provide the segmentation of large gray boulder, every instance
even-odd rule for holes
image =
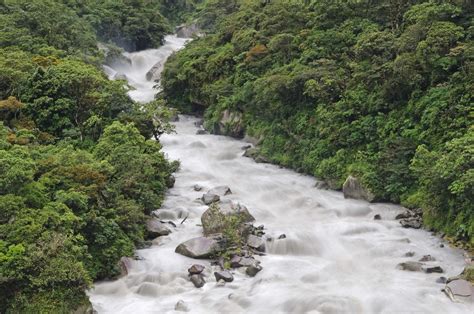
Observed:
[[[160,61],[158,61],[146,74],[146,79],[149,81],[155,81],[159,79],[163,68],[163,63]]]
[[[201,199],[205,205],[209,205],[213,203],[221,201],[220,200],[220,196],[216,194],[208,192],[204,194],[203,195]]]
[[[160,236],[165,236],[170,234],[171,232],[170,228],[164,223],[155,218],[152,218],[147,221],[146,227],[147,231],[147,238],[150,239],[156,238]]]
[[[265,251],[265,241],[260,237],[253,235],[249,235],[247,239],[247,245],[252,248],[258,251],[263,252]]]
[[[216,254],[223,250],[222,241],[221,237],[217,236],[212,237],[199,237],[191,239],[180,244],[175,250],[176,253],[189,257],[199,259],[203,259],[211,257]]]
[[[462,279],[458,279],[448,282],[444,290],[443,290],[446,294],[453,302],[457,302],[474,303],[474,287],[469,281]]]
[[[343,185],[343,193],[345,198],[350,198],[364,200],[371,202],[375,199],[375,195],[369,190],[365,187],[363,185],[360,181],[360,180],[352,176],[349,176],[346,180]]]
[[[237,227],[243,227],[247,223],[255,221],[255,219],[250,213],[246,207],[237,203],[229,202],[222,203],[214,203],[205,211],[201,217],[201,222],[204,230],[204,234],[207,235],[217,233],[223,233],[225,229],[229,226],[229,220],[236,220],[242,225]]]

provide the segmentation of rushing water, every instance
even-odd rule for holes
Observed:
[[[394,217],[402,208],[388,204],[372,204],[362,201],[344,199],[342,193],[315,189],[316,179],[268,164],[258,164],[242,155],[244,142],[226,137],[210,135],[196,135],[195,118],[182,116],[176,124],[177,134],[163,136],[161,140],[164,150],[170,159],[179,159],[182,167],[176,175],[176,186],[169,191],[162,208],[157,212],[166,219],[174,220],[177,226],[170,235],[156,239],[152,248],[138,250],[136,254],[143,259],[131,262],[128,275],[116,281],[98,283],[89,294],[95,309],[100,313],[163,313],[174,312],[176,303],[183,299],[191,313],[456,313],[468,313],[473,309],[467,305],[451,302],[440,290],[444,286],[434,282],[441,275],[402,271],[396,268],[397,263],[411,260],[415,261],[429,253],[438,260],[427,265],[441,265],[447,277],[460,273],[464,265],[462,252],[448,247],[440,247],[441,241],[426,231],[401,228]],[[201,235],[200,216],[207,209],[197,199],[208,189],[220,185],[229,185],[234,193],[226,197],[246,205],[257,220],[257,224],[264,224],[268,236],[276,237],[284,233],[288,238],[267,243],[267,255],[259,258],[264,269],[253,278],[247,277],[242,270],[234,270],[235,281],[222,286],[217,284],[212,274],[209,261],[198,261],[177,254],[173,251],[179,243]],[[126,74],[139,88],[131,95],[138,100],[150,99],[152,84],[145,86],[143,77],[148,69],[139,61]],[[187,278],[187,268],[197,262],[206,266],[206,285],[199,290]],[[135,53],[129,56],[134,60],[147,60],[147,66],[153,65],[163,54],[157,52],[161,49]],[[205,187],[201,193],[193,190],[195,183]],[[414,257],[404,257],[409,250],[416,253]],[[380,214],[383,220],[373,220],[374,214]],[[185,216],[190,216],[184,223],[180,223]]]

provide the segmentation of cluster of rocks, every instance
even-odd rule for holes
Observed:
[[[228,186],[218,186],[204,193],[200,199],[203,204],[208,205],[207,210],[201,215],[201,223],[203,230],[203,236],[190,239],[178,245],[175,252],[188,257],[198,259],[215,259],[213,263],[215,281],[221,284],[233,281],[232,269],[244,268],[244,272],[250,277],[254,277],[263,269],[259,261],[255,259],[254,255],[263,255],[266,247],[264,225],[254,226],[255,219],[244,205],[232,201],[223,197],[233,193]],[[204,273],[205,267],[199,264],[195,264],[188,269],[190,281],[198,288],[203,287],[206,282]],[[238,244],[231,241],[227,236],[229,232],[239,234]],[[203,187],[196,185],[192,188],[196,191],[202,191]],[[226,258],[221,257],[225,254]]]
[[[401,225],[405,228],[409,228],[420,229],[422,226],[422,220],[423,212],[421,208],[416,208],[418,209],[407,209],[402,213],[398,214],[395,218],[395,219],[399,220]]]
[[[449,278],[442,276],[437,279],[435,283],[445,284],[445,288],[441,290],[454,302],[465,302],[474,303],[474,265],[470,259],[468,265],[460,275]],[[411,261],[403,262],[397,265],[398,268],[405,271],[420,272],[424,272],[428,274],[437,273],[444,273],[443,267],[432,265],[432,262],[436,262],[436,258],[430,255],[424,255],[417,261]],[[413,257],[416,252],[407,252],[404,257]]]

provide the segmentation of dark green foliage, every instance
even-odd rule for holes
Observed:
[[[474,245],[472,186],[472,151],[469,147],[469,128],[472,124],[473,76],[472,3],[464,1],[323,1],[206,1],[198,15],[202,18],[209,16],[209,35],[193,42],[169,59],[162,78],[163,95],[170,104],[184,111],[204,112],[207,127],[212,130],[225,110],[243,113],[247,133],[263,140],[259,151],[272,161],[317,176],[327,181],[331,187],[339,189],[349,174],[358,176],[376,195],[378,200],[401,202],[408,206],[420,206],[426,211],[425,224]]]
[[[102,39],[116,41],[116,36],[123,36],[126,44],[139,48],[159,46],[166,30],[166,20],[145,1],[38,1],[7,0],[0,4],[0,152],[0,313],[67,313],[88,302],[85,293],[94,280],[112,278],[120,274],[119,258],[132,255],[136,245],[143,241],[146,215],[161,204],[169,176],[177,167],[176,163],[169,164],[162,154],[160,142],[148,140],[153,134],[157,140],[162,133],[173,131],[169,121],[174,112],[166,109],[163,102],[152,102],[141,107],[130,99],[122,82],[108,80],[97,65],[100,59],[96,39],[96,29]],[[122,16],[119,26],[110,25],[115,15]],[[87,13],[86,9],[98,10]]]

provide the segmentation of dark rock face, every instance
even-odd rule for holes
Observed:
[[[167,178],[166,183],[167,187],[170,188],[174,187],[176,180],[176,178],[172,175],[171,175]]]
[[[436,266],[434,267],[427,267],[423,270],[427,273],[443,273],[444,271],[440,266]]]
[[[217,282],[218,281],[223,280],[226,282],[232,282],[234,279],[233,275],[228,271],[224,270],[225,271],[219,271],[214,273]]]
[[[345,198],[349,198],[365,200],[372,202],[375,198],[375,196],[371,191],[364,187],[360,180],[352,176],[349,176],[346,180],[343,185],[343,193]]]
[[[237,203],[229,202],[225,202],[227,203],[214,204],[209,207],[203,214],[201,217],[201,222],[204,230],[204,234],[207,235],[217,233],[222,233],[226,227],[226,218],[233,217],[238,218],[241,224],[255,221],[255,219],[250,213],[246,207]],[[246,226],[242,225],[241,227],[243,228]]]
[[[176,248],[175,252],[188,257],[200,259],[201,258],[208,258],[220,252],[223,248],[221,243],[222,239],[218,236],[213,237],[200,237],[194,238],[182,243]]]
[[[246,268],[246,274],[251,277],[254,277],[259,272],[263,269],[262,266],[258,265],[252,265]]]
[[[195,274],[190,276],[190,280],[194,285],[196,288],[200,288],[204,286],[205,285],[205,281],[203,276],[200,274]]]
[[[409,271],[414,271],[419,272],[423,271],[422,264],[423,263],[408,261],[410,262],[406,262],[398,264],[399,269]]]
[[[195,275],[200,274],[204,271],[205,267],[203,265],[197,264],[193,264],[188,270],[189,274],[191,275]]]
[[[158,237],[160,236],[164,236],[168,235],[172,232],[171,231],[168,226],[157,219],[153,218],[152,218],[147,221],[146,227],[147,231],[147,236],[149,239],[153,239]]]
[[[261,238],[257,236],[253,235],[249,235],[247,239],[247,245],[252,248],[258,250],[256,251],[264,252],[265,250],[265,241]]]

